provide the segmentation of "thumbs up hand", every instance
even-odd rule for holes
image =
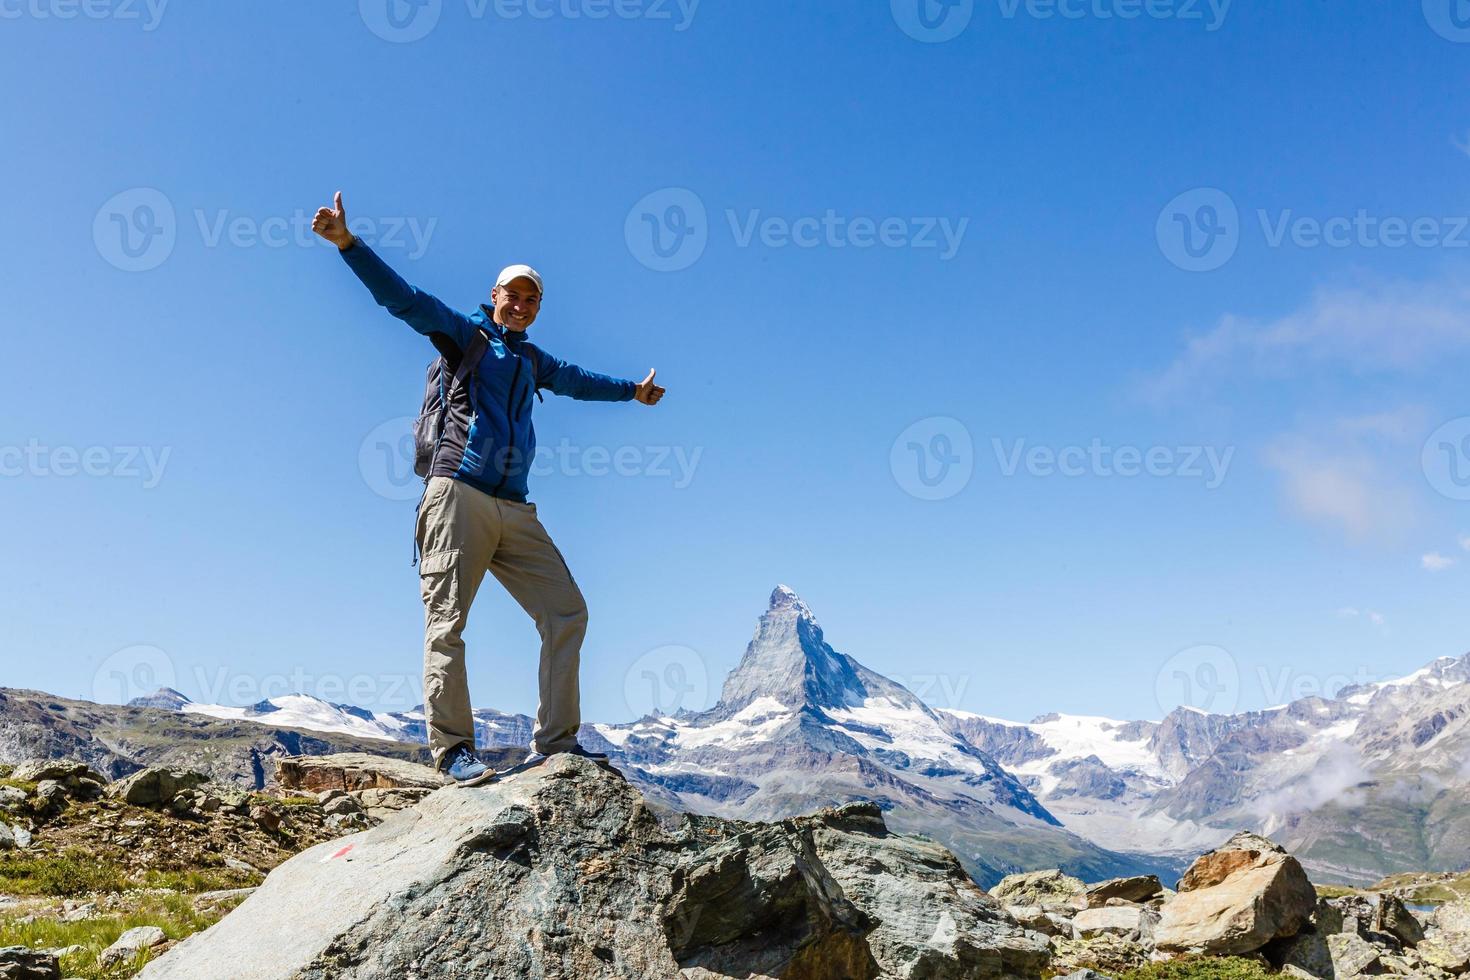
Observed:
[[[640,403],[651,406],[657,404],[665,394],[666,389],[654,383],[656,371],[652,368],[646,378],[636,386],[635,399]]]
[[[312,228],[315,233],[336,245],[341,249],[345,249],[352,245],[355,237],[348,229],[345,208],[342,194],[339,190],[335,195],[333,208],[323,207],[318,210],[312,222]]]

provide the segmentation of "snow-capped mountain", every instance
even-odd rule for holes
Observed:
[[[1345,689],[1332,698],[1310,697],[1262,711],[1220,716],[1180,707],[1160,722],[1129,722],[1050,715],[1022,724],[957,711],[945,713],[952,729],[1014,772],[1067,827],[1108,848],[1185,855],[1218,840],[1220,833],[1244,827],[1274,836],[1324,878],[1359,881],[1410,868],[1467,866],[1470,857],[1470,683],[1470,657],[1440,659],[1403,678]]]
[[[422,704],[409,712],[375,712],[356,706],[331,702],[305,694],[293,694],[266,699],[245,707],[193,702],[177,690],[161,688],[151,694],[128,701],[130,707],[154,707],[226,720],[253,721],[278,727],[341,734],[376,740],[426,742],[427,736]],[[480,746],[526,746],[530,740],[534,720],[525,715],[508,714],[487,708],[474,709],[477,739]]]

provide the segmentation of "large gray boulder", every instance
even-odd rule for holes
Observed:
[[[167,804],[181,791],[194,789],[208,782],[208,777],[201,773],[189,770],[165,767],[147,767],[108,785],[105,790],[109,797],[137,806],[148,807],[158,807]]]
[[[1044,937],[1021,929],[969,879],[954,856],[931,841],[891,834],[875,805],[857,804],[768,825],[689,816],[676,828],[662,827],[637,792],[620,777],[576,756],[555,756],[538,767],[481,788],[446,787],[373,829],[308,849],[275,869],[255,893],[215,926],[182,942],[142,971],[142,980],[193,980],[217,976],[240,980],[359,980],[525,978],[706,978],[776,976],[879,978],[1039,978],[1049,956]]]
[[[1257,951],[1273,940],[1293,937],[1308,924],[1317,904],[1315,890],[1297,860],[1279,846],[1259,835],[1242,831],[1219,848],[1196,859],[1179,883],[1178,894],[1164,904],[1161,920],[1154,934],[1156,948],[1164,952],[1236,955]]]
[[[60,975],[58,959],[54,954],[21,946],[0,947],[0,980],[60,980]]]

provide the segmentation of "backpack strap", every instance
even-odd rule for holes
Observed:
[[[476,330],[468,348],[464,353],[454,374],[454,388],[462,386],[469,375],[475,371],[489,347],[489,337],[486,331],[481,328]]]

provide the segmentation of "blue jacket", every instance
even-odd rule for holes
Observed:
[[[527,479],[537,445],[531,415],[538,388],[577,399],[596,401],[626,401],[634,399],[636,383],[590,372],[551,356],[525,339],[524,332],[508,331],[493,321],[493,310],[484,306],[469,316],[451,309],[438,299],[408,284],[365,244],[359,241],[339,253],[381,306],[429,339],[453,360],[468,347],[476,329],[488,332],[491,341],[470,385],[469,427],[452,433],[449,425],[431,475],[451,476],[491,495],[519,502],[527,500]]]

